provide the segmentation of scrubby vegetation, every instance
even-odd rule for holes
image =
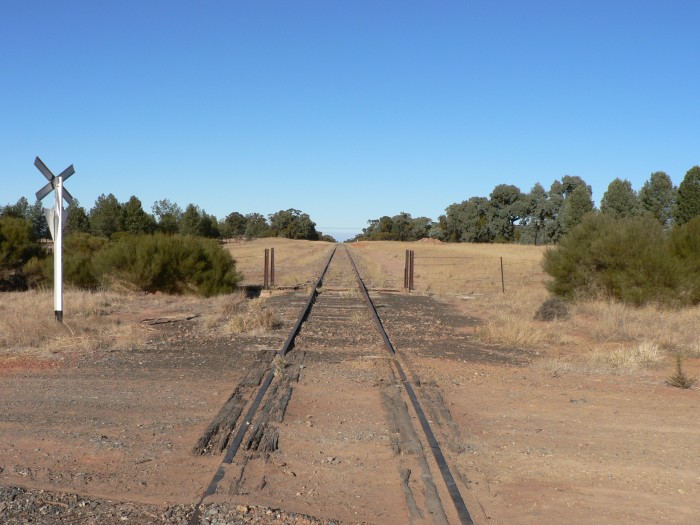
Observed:
[[[233,291],[239,278],[235,270],[235,264],[229,253],[220,246],[216,241],[199,237],[156,234],[152,235],[121,236],[104,247],[97,255],[94,262],[95,274],[123,280],[149,292],[160,291],[170,293],[197,293],[205,297]]]
[[[665,381],[669,385],[677,388],[688,389],[693,388],[698,379],[688,376],[683,369],[682,362],[682,357],[679,353],[676,356],[676,364],[675,373]]]
[[[199,237],[157,234],[151,235],[136,235],[120,234],[111,241],[85,234],[75,234],[67,237],[64,258],[64,279],[66,283],[84,288],[93,289],[115,281],[124,283],[131,287],[147,292],[194,293],[207,297],[233,291],[240,278],[235,269],[235,263],[228,252],[221,247],[217,241]],[[29,265],[28,272],[35,283],[44,281],[50,282],[53,268],[51,258],[46,258],[40,265],[40,274],[36,270],[37,266],[35,260]]]
[[[234,237],[250,239],[260,237],[281,237],[296,239],[335,241],[330,237],[322,234],[307,214],[295,209],[282,210],[266,218],[257,212],[245,216],[235,211],[220,221],[192,203],[184,209],[166,199],[154,203],[151,214],[145,211],[140,200],[134,196],[121,204],[113,194],[99,196],[93,208],[87,212],[75,199],[68,210],[64,241],[64,283],[87,289],[93,289],[118,281],[133,289],[174,293],[195,293],[205,296],[230,292],[240,280],[229,252],[220,247],[217,239]],[[40,201],[31,206],[24,196],[14,204],[0,206],[0,291],[15,291],[52,283],[53,267],[51,259],[41,245],[51,249],[49,230]]]
[[[177,294],[192,293],[207,297],[233,291],[240,278],[231,255],[216,240],[190,236],[157,234],[147,235],[118,234],[111,240],[82,233],[75,233],[66,237],[64,248],[64,282],[69,285],[92,290],[119,282],[132,289],[150,292],[158,291]],[[32,248],[25,257],[32,255],[21,267],[17,262],[15,268],[17,275],[21,275],[24,283],[34,287],[53,284],[53,258],[42,252],[35,242],[13,243],[20,247],[26,245]],[[13,261],[23,259],[12,256]],[[0,226],[7,221],[0,220]],[[0,236],[4,230],[0,227]]]
[[[550,297],[541,304],[534,316],[535,320],[545,321],[564,320],[570,318],[570,311],[569,304],[560,297]]]
[[[588,298],[602,296],[638,306],[649,303],[655,303],[672,306],[692,305],[700,303],[700,218],[696,218],[685,224],[677,227],[670,233],[659,222],[650,216],[630,217],[618,219],[606,214],[590,214],[563,239],[558,247],[547,252],[544,259],[544,268],[554,279],[549,286],[551,292],[564,298]]]

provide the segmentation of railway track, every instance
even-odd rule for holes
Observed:
[[[272,505],[283,501],[292,511],[323,513],[323,502],[333,501],[342,521],[423,524],[473,524],[459,487],[468,483],[464,475],[450,468],[449,452],[445,453],[439,442],[459,442],[459,435],[438,392],[421,392],[421,382],[411,369],[410,360],[393,345],[369,293],[346,246],[334,248],[309,296],[301,302],[302,310],[282,348],[277,353],[263,351],[194,447],[195,454],[223,454],[222,461],[200,500],[189,525],[201,523],[200,506],[208,497],[243,496],[253,493],[262,503]],[[437,436],[431,421],[439,423]]]

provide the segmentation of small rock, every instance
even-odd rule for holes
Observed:
[[[249,510],[247,506],[241,505],[237,505],[236,508],[237,511],[241,513],[248,513]]]

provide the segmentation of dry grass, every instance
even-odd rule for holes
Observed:
[[[654,368],[660,365],[664,358],[664,354],[657,344],[649,341],[641,341],[640,343],[627,346],[622,346],[614,350],[600,349],[594,349],[588,357],[589,367],[592,371],[615,372],[635,371],[643,369]]]
[[[414,283],[416,292],[426,292],[444,295],[465,295],[502,293],[503,285],[501,277],[501,257],[503,261],[503,279],[506,291],[524,287],[541,288],[546,279],[540,263],[545,247],[498,244],[436,243],[422,241],[407,243],[384,241],[351,243],[350,247],[361,268],[362,274],[372,288],[384,288],[403,289],[405,250],[414,250]]]
[[[266,304],[266,298],[261,297],[253,299],[247,299],[243,291],[239,291],[233,294],[206,299],[208,305],[207,314],[202,316],[203,325],[209,329],[224,335],[248,333],[259,333],[281,328],[282,324],[281,320],[275,309]]]
[[[402,290],[405,250],[412,249],[415,253],[415,293],[437,294],[453,302],[465,313],[482,321],[473,334],[476,339],[485,344],[540,350],[556,357],[547,359],[544,365],[554,371],[574,370],[592,373],[634,373],[657,366],[661,361],[676,353],[692,358],[700,357],[700,342],[697,337],[697,327],[700,323],[700,307],[675,310],[652,306],[637,308],[606,300],[590,300],[572,304],[570,318],[547,322],[534,320],[535,313],[549,295],[545,287],[547,277],[540,264],[546,248],[530,246],[377,242],[360,242],[351,245],[352,252],[371,287],[391,287]],[[504,261],[505,293],[502,292],[500,277],[500,256]]]
[[[274,330],[281,328],[282,323],[276,311],[272,308],[266,305],[263,298],[248,300],[238,304],[235,310],[228,314],[227,319],[224,325],[224,332],[230,334],[251,333],[256,333]]]
[[[554,373],[565,372],[579,372],[595,374],[637,374],[645,370],[657,368],[665,361],[666,353],[651,341],[643,341],[637,344],[622,345],[612,349],[601,347],[595,347],[582,354],[552,357],[545,358],[538,365]]]
[[[676,355],[676,367],[675,372],[673,375],[666,379],[666,383],[670,386],[683,389],[690,389],[694,387],[697,382],[697,378],[691,377],[688,376],[683,369],[683,359],[681,355]]]
[[[50,353],[84,352],[102,348],[128,348],[142,344],[149,334],[144,327],[133,323],[125,323],[120,317],[113,315],[115,311],[129,309],[129,305],[137,300],[137,296],[119,294],[108,290],[94,293],[67,289],[64,294],[64,324],[56,323],[54,319],[53,306],[53,291],[35,291],[0,294],[0,351],[6,355],[12,355],[43,352]]]
[[[321,265],[326,261],[332,247],[332,243],[316,241],[293,240],[282,238],[267,238],[248,241],[229,242],[225,246],[237,262],[237,270],[244,276],[241,285],[262,285],[264,278],[264,249],[275,248],[275,286],[284,288],[301,286],[314,281],[321,269]]]

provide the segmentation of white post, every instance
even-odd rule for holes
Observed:
[[[62,252],[63,209],[63,176],[56,177],[55,198],[54,225],[54,294],[55,316],[56,321],[62,323],[63,319],[63,275]]]

